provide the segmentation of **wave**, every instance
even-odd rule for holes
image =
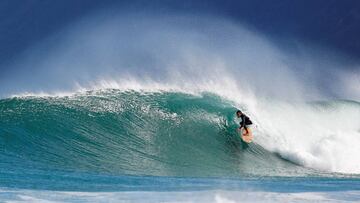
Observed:
[[[336,119],[335,114],[342,118],[346,115],[350,119],[354,119],[359,111],[360,105],[354,102],[338,102],[312,103],[304,107],[293,108],[289,105],[268,103],[276,116],[270,116],[259,107],[256,111],[249,109],[249,114],[257,124],[255,131],[255,143],[248,145],[243,144],[236,133],[237,121],[234,113],[238,105],[232,101],[218,95],[204,92],[198,95],[169,91],[128,91],[109,89],[105,90],[88,91],[67,96],[34,96],[16,97],[0,100],[0,157],[2,168],[26,168],[30,166],[50,170],[66,170],[113,174],[169,176],[194,176],[198,177],[209,176],[222,177],[243,176],[297,176],[320,175],[325,173],[314,169],[329,171],[358,173],[356,153],[358,149],[350,148],[342,142],[353,141],[349,145],[358,142],[359,132],[352,129],[358,124],[343,123],[340,134],[347,133],[345,138],[330,133],[326,138],[320,136],[329,132],[317,132],[323,128],[315,125],[325,121],[316,121],[314,125],[304,122],[295,124],[306,124],[315,134],[311,134],[306,130],[298,132],[291,129],[293,122],[288,115],[289,111],[298,112],[307,109],[299,119],[307,119],[309,115],[319,115]],[[323,151],[338,154],[332,157],[326,157]],[[338,165],[328,161],[335,161],[344,168],[333,167]],[[286,115],[288,124],[283,120]]]

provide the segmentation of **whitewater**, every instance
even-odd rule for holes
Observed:
[[[324,50],[317,47],[299,47],[298,52],[289,54],[269,39],[248,27],[236,24],[226,19],[199,18],[194,22],[191,16],[134,15],[101,13],[84,19],[24,52],[15,63],[6,65],[17,67],[33,67],[32,75],[25,69],[11,73],[0,82],[0,199],[6,202],[94,202],[264,202],[329,202],[360,201],[360,114],[359,91],[357,87],[359,73],[340,71],[335,75],[323,69],[319,75],[315,67],[324,66],[344,66],[336,54],[334,61],[323,61]],[[254,141],[249,145],[242,143],[236,132],[239,121],[234,114],[239,108],[254,121]],[[324,75],[335,80],[325,84],[318,79]],[[295,67],[303,67],[301,72]]]

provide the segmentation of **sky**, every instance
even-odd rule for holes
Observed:
[[[355,0],[346,0],[342,1],[334,0],[274,0],[270,1],[256,0],[221,0],[195,1],[191,0],[171,1],[142,1],[136,0],[132,1],[94,0],[89,1],[85,0],[57,0],[53,1],[37,0],[20,1],[16,0],[2,0],[0,4],[0,28],[1,32],[0,39],[0,61],[10,60],[25,48],[50,35],[70,23],[96,10],[116,7],[120,8],[142,10],[154,10],[162,12],[180,12],[200,14],[205,13],[216,16],[225,16],[237,21],[251,25],[263,32],[280,38],[284,36],[291,36],[304,39],[329,46],[356,57],[360,59],[360,25],[360,2]]]
[[[278,41],[281,48],[290,52],[296,52],[299,42],[326,48],[337,54],[344,56],[348,64],[359,64],[360,58],[360,2],[356,0],[274,0],[270,1],[260,0],[183,0],[179,1],[173,0],[154,0],[150,1],[142,0],[123,1],[107,0],[56,0],[52,1],[42,0],[29,0],[25,1],[15,0],[1,0],[0,5],[0,80],[2,79],[1,75],[8,77],[5,73],[19,69],[24,69],[25,67],[10,65],[17,62],[22,54],[50,37],[58,34],[76,22],[99,11],[103,11],[118,9],[119,12],[125,11],[147,13],[145,12],[168,14],[186,14],[194,16],[208,16],[212,18],[225,18],[248,27],[275,41]],[[341,68],[357,70],[360,66],[354,65],[346,65]]]

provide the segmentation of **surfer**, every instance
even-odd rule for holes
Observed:
[[[253,124],[249,117],[247,116],[239,110],[237,110],[236,114],[238,118],[241,118],[240,127],[236,130],[239,132],[240,132],[241,137],[244,142],[249,143],[251,142],[253,137],[252,134],[251,129],[248,127]]]
[[[247,116],[239,110],[236,113],[237,117],[240,118],[241,118],[241,122],[239,123],[240,125],[239,129],[240,131],[243,127],[245,131],[246,130],[247,134],[248,132],[249,125],[252,125],[253,124],[249,117]]]

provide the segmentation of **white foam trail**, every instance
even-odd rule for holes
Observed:
[[[347,173],[360,173],[360,157],[356,155],[360,153],[360,148],[355,146],[360,146],[360,104],[347,102],[338,102],[324,103],[322,107],[320,104],[303,104],[305,103],[294,104],[274,102],[268,102],[257,106],[255,113],[259,127],[259,132],[256,141],[268,149],[279,153],[282,157],[295,162],[301,165],[322,170]]]
[[[241,202],[243,203],[270,202],[268,203],[277,202],[326,202],[333,203],[331,202],[359,201],[360,194],[359,191],[317,192],[307,192],[285,193],[254,191],[224,191],[220,190],[179,192],[125,192],[71,192],[49,191],[25,190],[1,190],[0,195],[3,201],[8,203],[23,202],[135,202],[133,203],[140,202],[169,202],[173,203],[177,202],[200,203],[236,203]]]

